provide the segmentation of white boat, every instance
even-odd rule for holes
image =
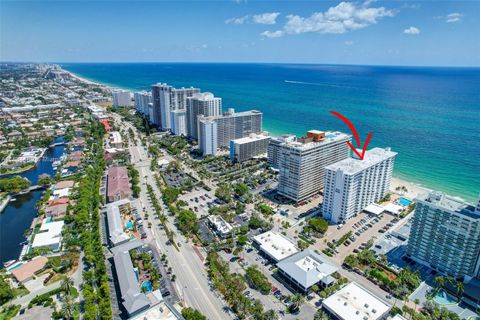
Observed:
[[[3,264],[5,268],[7,268],[17,262],[16,260],[10,260],[8,261]]]
[[[12,202],[16,201],[16,198],[11,198],[10,201]]]

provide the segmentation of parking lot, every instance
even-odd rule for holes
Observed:
[[[209,212],[208,211],[210,207],[214,205],[216,198],[212,192],[199,187],[195,187],[192,191],[185,194],[180,195],[179,199],[184,201],[188,204],[188,208],[196,213],[197,217],[208,216]]]
[[[285,313],[286,308],[290,305],[288,298],[296,293],[294,290],[287,288],[287,285],[279,277],[275,277],[275,273],[277,269],[275,265],[262,256],[254,247],[247,246],[237,259],[232,253],[226,253],[224,250],[218,253],[227,261],[229,261],[230,269],[234,272],[244,274],[244,270],[250,266],[255,265],[265,275],[272,286],[272,290],[270,294],[264,295],[254,289],[247,287],[244,294],[252,299],[259,299],[264,306],[265,310],[272,309],[278,312],[282,319],[298,319],[296,318],[312,319],[315,312],[314,301],[312,300],[313,296],[307,298],[307,302],[300,309],[300,314],[294,315]]]
[[[384,233],[393,226],[398,219],[390,215],[386,214],[378,216],[361,213],[356,217],[349,219],[345,225],[335,225],[329,226],[328,230],[324,237],[329,242],[334,242],[350,231],[352,231],[352,236],[336,248],[337,253],[332,257],[337,263],[341,264],[346,256],[357,250],[361,250],[370,239],[377,239]],[[327,245],[325,241],[318,241],[316,247],[321,250],[327,248]]]

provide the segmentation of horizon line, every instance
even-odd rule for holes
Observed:
[[[335,66],[353,66],[376,67],[398,67],[421,68],[452,68],[475,69],[480,69],[480,65],[476,66],[458,65],[412,65],[404,64],[406,65],[398,64],[360,64],[338,63],[327,63],[305,62],[263,62],[227,61],[223,62],[219,61],[0,61],[0,64],[11,64],[15,63],[24,64],[94,64],[256,64],[285,65],[289,64],[298,65],[312,65]]]

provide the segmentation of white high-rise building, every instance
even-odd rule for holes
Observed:
[[[198,134],[198,117],[202,115],[206,117],[213,116],[217,116],[221,114],[222,110],[222,99],[214,96],[211,92],[206,92],[204,93],[197,93],[187,99],[186,103],[187,131],[187,135],[195,139],[199,139]]]
[[[178,89],[163,83],[159,83],[152,86],[153,112],[152,122],[157,125],[163,130],[167,130],[171,129],[171,122],[170,118],[172,110],[185,110],[186,108],[187,98],[192,96],[195,94],[200,92],[200,89],[191,87],[192,88],[180,88]]]
[[[129,91],[123,90],[116,90],[112,91],[112,107],[128,106],[132,106],[131,94]]]
[[[345,221],[361,211],[369,205],[380,200],[388,193],[393,172],[394,162],[397,153],[391,151],[390,148],[373,148],[365,153],[364,159],[349,158],[332,164],[325,168],[324,193],[324,199],[322,209],[323,216],[327,219],[334,223],[341,223]]]
[[[272,137],[269,142],[267,149],[268,162],[273,168],[277,168],[279,167],[278,162],[279,164],[279,152],[281,144],[287,142],[295,142],[296,140],[296,136],[291,134],[285,134],[287,135],[283,135],[276,137]]]
[[[186,110],[173,110],[170,117],[171,121],[171,130],[173,134],[186,136],[187,135],[186,124]]]
[[[230,141],[230,161],[242,162],[267,153],[267,148],[269,141],[271,137],[266,133],[262,133],[260,134],[251,134],[246,137],[233,140]]]
[[[152,93],[147,91],[139,91],[141,92],[136,92],[134,93],[134,97],[135,107],[137,111],[138,112],[144,115],[149,116],[149,104],[152,103]]]
[[[407,254],[416,261],[442,273],[467,280],[474,277],[480,278],[480,207],[477,203],[477,208],[473,205],[465,202],[458,198],[451,197],[440,192],[433,191],[415,198],[416,206],[408,241]]]
[[[298,138],[294,141],[287,139],[287,141],[279,143],[273,148],[269,148],[268,152],[275,152],[278,159],[279,181],[277,188],[278,193],[296,202],[300,202],[320,192],[324,185],[325,167],[331,164],[349,157],[349,148],[346,142],[351,140],[351,136],[340,132],[323,132],[315,130],[308,131],[306,137]],[[273,158],[270,154],[268,158]]]
[[[200,138],[199,139],[199,147],[203,155],[216,155],[217,149],[217,122],[213,120],[205,119],[201,119],[198,124],[198,129]]]

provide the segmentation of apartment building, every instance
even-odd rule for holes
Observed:
[[[269,150],[275,149],[278,163],[279,177],[279,181],[277,189],[278,193],[296,202],[300,202],[312,196],[320,191],[324,187],[325,167],[336,162],[340,161],[349,157],[350,150],[346,142],[351,140],[351,136],[340,132],[324,132],[316,130],[310,130],[305,137],[298,138],[294,141],[289,140],[281,143]]]
[[[136,111],[144,115],[149,116],[149,104],[151,104],[153,100],[152,97],[152,93],[148,91],[142,91],[138,92],[134,92],[134,100]]]
[[[342,223],[361,211],[370,204],[377,202],[385,196],[389,191],[391,178],[393,173],[394,163],[397,153],[392,152],[390,148],[374,148],[365,152],[363,160],[355,158],[348,158],[325,167],[324,198],[322,210],[324,217],[334,223]]]
[[[213,94],[209,92],[203,93],[197,93],[187,99],[186,104],[186,119],[187,135],[195,139],[199,139],[198,132],[198,117],[203,116],[207,117],[220,115],[222,112],[222,99],[213,95]]]
[[[230,141],[230,157],[231,161],[242,162],[267,153],[267,148],[271,137],[267,134],[261,133],[263,134],[252,134],[247,137],[242,138],[233,140]]]
[[[416,261],[440,272],[457,278],[472,277],[480,277],[480,200],[476,207],[458,198],[454,198],[437,191],[433,191],[415,199],[416,206],[408,243],[407,254]]]
[[[189,88],[178,88],[178,89],[164,83],[159,83],[152,86],[152,115],[151,122],[159,126],[163,130],[171,130],[171,111],[176,110],[186,110],[187,98],[191,97],[195,94],[199,93],[200,89],[191,87]]]
[[[218,131],[217,126],[217,122],[213,120],[209,119],[200,119],[198,124],[199,138],[198,140],[199,144],[199,148],[203,155],[216,155],[217,149],[218,148],[217,141],[218,140],[217,133]]]
[[[279,157],[279,153],[280,147],[283,143],[290,142],[295,142],[297,137],[295,135],[289,134],[285,134],[287,135],[283,135],[276,137],[272,137],[269,142],[267,149],[267,153],[268,163],[274,168],[278,169]]]
[[[131,95],[129,91],[123,90],[116,90],[112,91],[112,107],[128,106],[132,106]]]
[[[176,135],[180,135],[187,136],[186,119],[186,110],[184,109],[182,110],[175,110],[171,111],[170,120],[171,118],[171,132]]]

